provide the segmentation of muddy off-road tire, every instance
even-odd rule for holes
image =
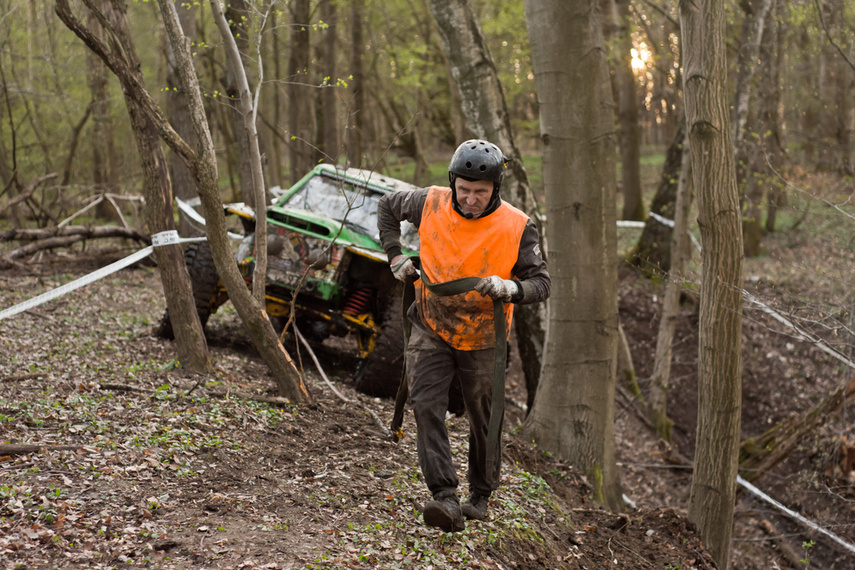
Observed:
[[[218,286],[219,280],[210,247],[206,241],[189,243],[185,251],[185,262],[190,276],[193,294],[196,307],[202,327],[204,328],[210,315],[224,302]],[[174,333],[167,308],[155,332],[156,336],[166,339],[174,339]]]
[[[354,376],[355,386],[358,391],[371,396],[388,398],[396,395],[400,381],[404,364],[404,347],[401,300],[402,296],[401,288],[397,287],[395,292],[389,295],[386,303],[386,309],[383,313],[379,336],[376,341],[374,350],[367,358],[363,366]]]

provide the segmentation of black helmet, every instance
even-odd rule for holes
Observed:
[[[508,160],[496,145],[485,140],[477,139],[472,139],[461,144],[452,156],[449,166],[449,179],[451,183],[456,176],[471,180],[483,180],[495,182],[497,190],[503,178],[505,165]]]

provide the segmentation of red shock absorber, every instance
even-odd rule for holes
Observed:
[[[349,296],[344,305],[343,312],[354,317],[365,312],[373,294],[373,289],[369,287],[365,287],[356,290]]]

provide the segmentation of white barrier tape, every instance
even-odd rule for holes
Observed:
[[[105,277],[133,264],[143,259],[151,254],[155,247],[177,243],[204,241],[206,237],[194,238],[179,238],[177,231],[161,232],[152,236],[153,245],[145,248],[124,258],[69,283],[13,306],[0,311],[0,321],[43,304]],[[160,242],[154,245],[155,237]]]
[[[203,226],[206,226],[206,220],[190,205],[192,204],[177,197],[175,197],[176,204],[186,215],[199,224]],[[242,240],[245,236],[237,234],[228,231],[227,234],[231,239],[238,239]],[[191,202],[198,203],[200,199],[196,198],[191,200]]]
[[[148,246],[142,250],[78,279],[4,310],[0,312],[0,321],[4,319],[20,313],[59,297],[118,271],[150,255],[153,251],[153,246]]]
[[[637,221],[630,221],[620,220],[616,222],[618,227],[631,228],[643,228],[647,222]],[[675,222],[653,212],[649,212],[649,216],[658,222],[672,228],[675,226]],[[697,250],[702,251],[701,245],[697,239],[691,232],[687,232]]]
[[[672,220],[666,218],[651,211],[649,214],[650,217],[662,224],[672,228],[675,226],[675,222]]]
[[[158,247],[167,245],[178,244],[180,240],[177,230],[169,230],[155,234],[154,233],[151,237],[153,247]]]
[[[820,527],[800,514],[789,509],[774,499],[765,494],[756,487],[737,474],[737,482],[751,492],[765,501],[773,505],[788,515],[803,523],[810,528],[819,532],[827,536],[850,552],[855,553],[855,546],[846,542],[832,533]]]

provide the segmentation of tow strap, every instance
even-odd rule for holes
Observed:
[[[493,299],[493,311],[495,334],[495,354],[490,418],[488,429],[486,461],[486,473],[488,480],[493,480],[494,471],[501,449],[501,428],[504,410],[505,375],[507,352],[507,331],[503,300]],[[404,363],[401,380],[397,392],[391,430],[395,443],[405,436],[402,429],[404,409],[408,396],[408,385],[406,365],[406,354],[412,325],[407,316],[407,311],[415,299],[415,281],[417,277],[412,277],[405,282],[402,302],[404,341]],[[472,291],[482,278],[468,277],[435,284],[429,282],[423,270],[420,276],[425,287],[437,296],[452,296]]]

